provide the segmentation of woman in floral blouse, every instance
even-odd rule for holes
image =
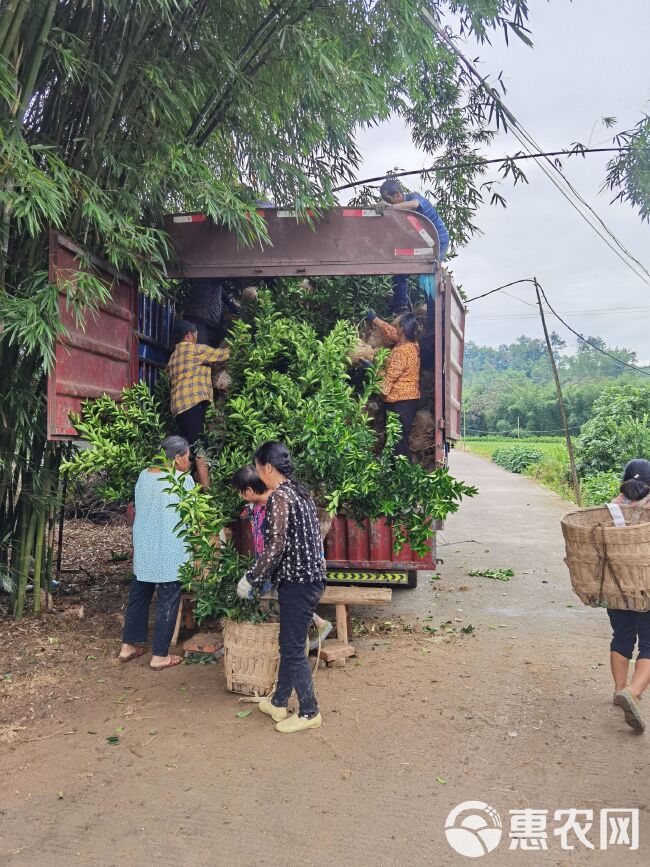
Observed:
[[[278,731],[288,733],[319,727],[322,719],[314,692],[312,676],[306,652],[308,629],[317,605],[325,588],[326,572],[322,539],[315,505],[308,491],[293,479],[293,463],[288,449],[281,443],[267,442],[257,450],[254,459],[258,475],[272,492],[267,502],[265,539],[263,552],[238,585],[238,595],[246,599],[252,587],[261,587],[267,579],[277,584],[280,610],[280,663],[276,690],[272,700],[264,699],[259,704],[260,710],[273,718]],[[289,716],[287,705],[294,688],[299,699],[299,713]]]
[[[374,311],[370,310],[367,315],[367,320],[380,329],[387,343],[395,347],[390,354],[383,377],[382,393],[387,410],[397,413],[402,425],[402,436],[395,447],[395,455],[403,455],[412,460],[409,444],[410,435],[420,399],[420,354],[417,336],[419,326],[416,317],[411,313],[404,314],[391,325],[380,319]]]

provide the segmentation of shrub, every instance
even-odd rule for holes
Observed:
[[[592,418],[583,425],[580,436],[576,439],[576,462],[580,477],[587,478],[606,472],[620,473],[625,464],[631,459],[650,455],[650,388],[644,386],[626,385],[613,385],[606,389],[594,403]]]
[[[500,466],[514,473],[521,473],[530,466],[541,461],[543,456],[542,452],[534,448],[517,446],[498,447],[494,452],[491,459]]]
[[[590,477],[583,480],[581,484],[582,497],[584,506],[601,505],[611,501],[618,494],[620,489],[621,477],[619,473],[611,472],[603,472]]]

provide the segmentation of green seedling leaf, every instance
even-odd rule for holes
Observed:
[[[514,570],[509,568],[495,570],[487,569],[473,570],[468,573],[469,576],[474,577],[487,577],[495,580],[506,581],[510,580],[515,574]]]
[[[252,711],[250,710],[243,710],[245,711],[240,711],[236,713],[236,717],[241,718],[245,718],[249,716],[250,715]]]
[[[122,733],[124,732],[124,728],[123,726],[119,726],[115,729],[115,733],[118,734]]]
[[[107,742],[111,745],[115,745],[119,744],[120,740],[118,736],[114,735],[106,737]]]
[[[131,556],[129,552],[121,552],[111,551],[111,562],[120,562],[130,560]]]
[[[447,780],[441,777],[436,777],[436,783],[443,785],[447,784]]]
[[[90,661],[98,659],[97,658],[97,657],[91,654],[89,654],[85,656],[86,661]]]
[[[474,632],[475,631],[475,627],[471,624],[461,628],[461,632],[465,634],[470,634]]]
[[[441,574],[436,572],[437,573],[433,573],[430,577],[430,581],[435,581],[442,580],[442,576]]]

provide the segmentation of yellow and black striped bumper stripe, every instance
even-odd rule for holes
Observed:
[[[377,582],[399,584],[403,583],[408,585],[408,574],[405,572],[392,573],[378,572],[354,572],[328,571],[327,576],[328,581],[342,581],[360,583],[366,583]]]

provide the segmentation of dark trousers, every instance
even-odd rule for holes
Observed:
[[[284,582],[279,586],[278,595],[280,610],[280,631],[279,635],[280,661],[277,686],[271,703],[278,707],[286,707],[292,692],[295,689],[299,702],[299,712],[301,716],[315,716],[318,712],[318,706],[313,687],[313,681],[306,648],[308,629],[317,605],[325,588],[324,580],[310,583]]]
[[[408,275],[395,275],[393,278],[393,296],[391,306],[392,312],[402,311],[410,309],[410,303],[408,283]]]
[[[637,659],[650,659],[650,612],[639,612],[624,610],[608,609],[608,613],[613,632],[613,636],[610,647],[611,651],[619,654],[628,659],[632,658],[635,645],[638,640],[638,650]]]
[[[402,434],[401,439],[395,444],[394,451],[394,455],[404,455],[412,462],[412,455],[409,446],[410,435],[417,411],[419,403],[419,399],[414,399],[385,403],[386,410],[394,412],[399,416],[402,426]]]
[[[202,401],[189,409],[177,415],[176,420],[177,427],[180,435],[187,440],[194,456],[196,446],[204,446],[208,444],[204,433],[206,412],[209,405],[209,401]]]
[[[125,617],[123,636],[123,642],[129,644],[138,644],[147,642],[149,610],[154,592],[157,587],[157,598],[155,622],[153,636],[152,655],[163,657],[167,656],[177,617],[182,588],[181,582],[169,582],[157,584],[150,582],[143,582],[133,579],[130,590]]]

